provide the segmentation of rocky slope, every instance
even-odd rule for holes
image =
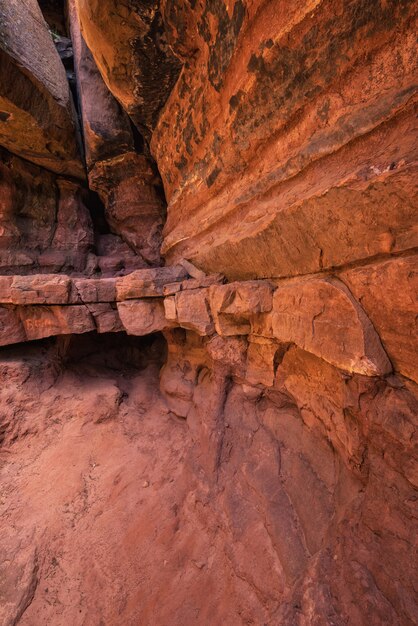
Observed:
[[[0,520],[0,622],[8,626],[184,625],[377,626],[415,625],[418,621],[416,546],[418,372],[417,368],[416,87],[416,3],[409,0],[323,0],[301,1],[217,0],[67,0],[0,0]]]

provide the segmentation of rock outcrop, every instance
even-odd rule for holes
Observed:
[[[0,144],[15,154],[57,173],[80,178],[85,176],[77,141],[76,124],[72,99],[64,68],[62,64],[38,4],[37,0],[0,0]]]
[[[284,346],[295,345],[306,351],[347,372],[375,376],[392,373],[392,366],[383,348],[377,333],[361,306],[343,284],[334,279],[310,279],[274,284],[267,281],[253,281],[219,285],[217,276],[207,278],[206,282],[214,282],[211,287],[201,287],[196,279],[186,280],[187,272],[182,266],[172,267],[136,271],[121,278],[95,279],[79,279],[61,275],[8,276],[0,279],[0,310],[15,329],[21,319],[28,340],[54,335],[89,332],[94,328],[93,319],[105,312],[110,315],[112,306],[118,309],[113,314],[116,319],[113,331],[125,329],[128,334],[140,336],[169,329],[176,326],[193,331],[201,336],[236,337],[250,336],[250,341],[259,346],[255,351],[259,369],[268,372],[277,366],[274,353],[282,351]],[[0,346],[16,342],[5,321],[0,334]],[[410,378],[418,379],[417,373],[413,370]],[[163,293],[175,293],[163,299]],[[262,354],[266,351],[267,360],[262,359]],[[31,333],[32,327],[36,327],[36,334]],[[68,320],[74,322],[73,327],[68,325]],[[51,324],[51,315],[57,320]],[[98,330],[109,333],[112,329]]]
[[[137,154],[135,150],[135,139],[129,116],[121,107],[106,86],[80,30],[80,21],[76,0],[72,0],[68,3],[70,8],[71,30],[74,45],[75,61],[79,98],[81,110],[89,180],[91,188],[97,191],[105,206],[106,219],[113,232],[119,235],[150,265],[159,265],[161,261],[160,254],[164,207],[161,195],[159,191],[160,180],[150,159],[143,154]]]
[[[187,2],[165,4],[173,48],[188,56],[183,71],[161,115],[152,140],[152,149],[164,182],[168,205],[163,251],[171,262],[185,256],[209,272],[223,271],[230,279],[288,276],[309,273],[416,247],[416,132],[414,108],[416,103],[416,56],[415,52],[416,2],[367,2],[363,0],[283,3],[277,1],[245,3],[238,0],[229,7],[224,2],[202,3],[192,10]]]
[[[0,518],[6,530],[0,536],[0,622],[6,626],[189,625],[370,626],[413,626],[417,622],[416,505],[418,482],[417,254],[416,201],[416,4],[410,0],[313,0],[309,2],[226,0],[47,0],[38,2],[0,2]]]
[[[133,120],[147,140],[154,129],[161,111],[177,79],[181,66],[180,62],[173,52],[166,34],[163,18],[164,2],[153,0],[149,2],[137,2],[130,0],[75,0],[79,12],[83,34],[106,84]]]

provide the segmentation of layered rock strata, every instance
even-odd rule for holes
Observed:
[[[416,4],[410,0],[234,1],[69,0],[67,25],[61,3],[41,2],[51,26],[60,28],[60,43],[44,21],[35,0],[0,2],[0,413],[1,519],[6,527],[0,538],[0,621],[7,626],[183,625],[200,624],[307,626],[415,625],[417,612],[416,532],[418,376],[417,368],[416,89]],[[68,73],[77,92],[86,159],[86,181],[77,146],[76,123],[69,90],[53,40],[68,61],[73,45],[75,68]]]
[[[415,36],[417,14],[415,2],[365,2],[361,0],[282,4],[276,1],[251,3],[235,2],[233,10],[221,2],[191,10],[186,3],[167,4],[167,17],[173,39],[173,49],[190,54],[154,132],[152,146],[165,186],[168,208],[163,251],[171,261],[185,256],[207,271],[224,271],[230,279],[288,276],[309,273],[416,247],[416,126],[414,121],[416,101],[416,73]]]
[[[377,333],[365,311],[343,282],[333,277],[315,277],[285,281],[249,281],[222,284],[222,277],[217,275],[196,279],[190,278],[182,265],[150,270],[139,270],[120,278],[94,279],[54,275],[4,277],[0,279],[0,312],[2,319],[1,345],[63,334],[82,333],[97,329],[99,333],[125,330],[129,334],[140,336],[177,327],[191,330],[203,337],[227,338],[231,337],[248,338],[248,369],[252,383],[268,385],[267,381],[273,381],[279,358],[293,345],[344,371],[371,376],[382,376],[392,372],[392,365]],[[401,345],[401,372],[418,382],[413,355],[410,359]],[[398,356],[398,349],[393,347],[394,358]]]

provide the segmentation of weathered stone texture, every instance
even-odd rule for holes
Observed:
[[[418,269],[417,256],[415,255],[373,264],[342,272],[341,277],[350,288],[355,297],[359,300],[381,338],[384,346],[390,355],[396,369],[404,375],[418,383],[418,330],[417,326],[418,300]]]
[[[0,523],[0,622],[6,626],[121,625],[415,626],[417,614],[416,507],[418,451],[416,144],[416,2],[407,0],[69,0],[69,17],[86,152],[88,181],[99,197],[82,187],[68,92],[35,0],[0,2],[0,28],[8,31],[0,46],[0,76],[9,67],[11,80],[0,93],[0,157]],[[55,1],[42,4],[55,24]],[[71,41],[60,41],[69,59]],[[22,16],[23,29],[9,17]]]
[[[223,2],[200,5],[192,11],[186,3],[167,3],[167,14],[172,29],[173,49],[190,53],[153,136],[152,146],[164,183],[169,206],[163,251],[172,262],[184,256],[209,272],[222,271],[231,279],[292,275],[313,272],[378,254],[408,249],[417,245],[414,213],[416,142],[414,112],[416,60],[415,43],[416,5],[412,2],[365,2],[361,0],[282,4],[273,0],[262,3],[236,3],[228,10]]]
[[[38,4],[37,0],[1,0],[0,8],[0,144],[16,154],[57,173],[81,178],[85,176],[79,149],[77,145],[74,109],[66,74]]]
[[[26,273],[68,271],[73,270],[81,272],[86,266],[88,253],[92,250],[94,242],[93,228],[89,212],[86,206],[86,192],[79,184],[55,175],[42,168],[31,164],[0,149],[0,272],[5,273]]]
[[[83,35],[93,55],[105,82],[110,90],[123,106],[145,136],[149,138],[179,73],[181,65],[169,46],[165,32],[159,0],[144,3],[127,0],[120,2],[113,0],[76,0],[79,12]]]
[[[81,34],[76,0],[70,0],[69,9],[71,32],[78,91],[78,96],[81,109],[83,132],[87,165],[89,170],[98,162],[126,152],[134,150],[134,141],[129,118],[103,81],[94,59]]]

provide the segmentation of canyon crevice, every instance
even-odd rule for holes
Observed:
[[[196,0],[0,0],[0,599],[0,623],[5,626],[414,626],[417,622],[418,381],[417,156],[417,4],[411,0]]]

